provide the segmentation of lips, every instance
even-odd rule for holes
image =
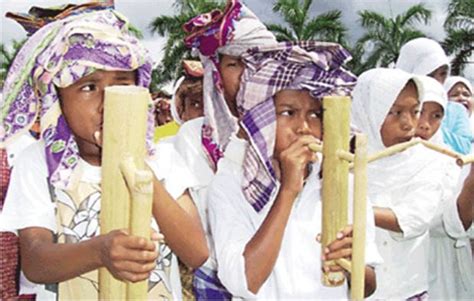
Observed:
[[[400,143],[411,141],[410,140],[414,137],[412,136],[408,136],[406,137],[402,137],[397,139],[399,144]]]

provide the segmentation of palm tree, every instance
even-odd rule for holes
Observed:
[[[3,87],[3,84],[6,77],[16,55],[21,48],[24,43],[25,43],[26,39],[24,39],[19,41],[15,40],[12,41],[12,50],[9,50],[7,46],[4,45],[6,44],[0,43],[0,86]]]
[[[277,0],[273,7],[273,11],[278,13],[282,16],[284,20],[290,27],[286,27],[278,24],[266,24],[267,28],[273,32],[279,41],[319,40],[324,41],[339,42],[337,43],[346,44],[345,37],[347,30],[341,22],[341,11],[337,10],[332,10],[311,19],[309,15],[313,0]]]
[[[152,81],[152,89],[156,89],[161,87],[172,80],[177,79],[181,73],[181,60],[194,58],[190,49],[186,48],[183,41],[185,34],[181,27],[189,20],[197,15],[208,12],[216,8],[223,9],[226,3],[221,0],[179,0],[175,3],[175,7],[178,11],[178,15],[170,16],[162,15],[155,18],[149,26],[152,33],[157,33],[161,36],[167,36],[167,41],[164,50],[164,57],[160,63],[153,72]]]
[[[368,32],[357,41],[354,52],[359,54],[366,53],[362,56],[360,64],[353,71],[358,74],[368,69],[381,66],[385,67],[397,60],[401,46],[412,39],[425,36],[423,32],[417,30],[414,24],[420,22],[427,24],[431,17],[431,11],[422,4],[418,4],[411,7],[403,13],[393,18],[387,18],[377,12],[366,10],[360,11],[359,14],[361,24]]]
[[[444,24],[444,26],[447,36],[442,44],[448,54],[455,56],[451,62],[451,73],[455,75],[460,74],[471,57],[474,46],[474,4],[472,0],[451,0],[451,1],[448,7],[448,14]]]

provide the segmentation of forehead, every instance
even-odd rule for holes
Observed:
[[[320,101],[310,95],[309,91],[305,90],[282,90],[276,93],[274,97],[275,105],[284,105],[301,106],[305,104],[309,104],[312,106],[316,106],[320,105]]]
[[[401,91],[393,104],[393,106],[411,106],[418,105],[420,102],[418,98],[418,92],[416,86],[413,82],[409,82]]]
[[[472,93],[468,88],[463,82],[459,82],[457,83],[451,88],[449,92],[451,93],[452,92],[456,90],[466,90],[470,93],[472,94]]]

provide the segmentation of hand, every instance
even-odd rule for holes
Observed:
[[[322,255],[322,260],[325,261],[334,260],[342,258],[346,259],[351,260],[352,252],[352,225],[348,225],[336,234],[336,239],[327,245]],[[322,266],[325,273],[330,271],[334,272],[341,271],[345,271],[341,266],[337,265],[333,265],[329,266]],[[321,240],[319,234],[317,240]]]
[[[313,163],[317,161],[316,153],[309,149],[308,145],[312,143],[321,144],[320,140],[310,135],[304,135],[295,140],[288,148],[280,153],[279,158],[279,162],[281,173],[281,180],[280,178],[282,189],[290,190],[296,193],[296,194],[300,192],[303,186],[304,180],[307,175],[308,165],[309,163]]]
[[[102,236],[102,241],[100,249],[100,258],[102,263],[116,279],[125,281],[136,282],[144,280],[149,278],[151,271],[155,268],[158,255],[158,251],[153,242],[142,237],[132,236],[125,230],[114,230]]]

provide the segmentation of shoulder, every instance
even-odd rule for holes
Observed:
[[[13,170],[24,170],[30,172],[38,172],[42,174],[47,175],[47,167],[44,142],[41,140],[35,142],[31,144],[18,154],[15,160],[15,164]]]

